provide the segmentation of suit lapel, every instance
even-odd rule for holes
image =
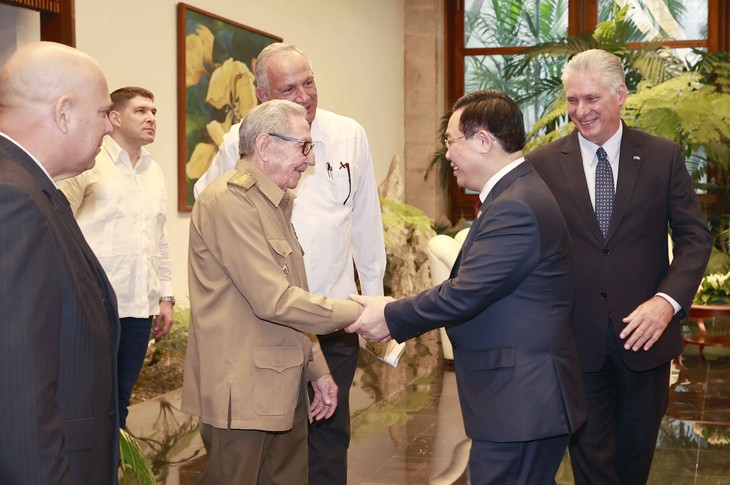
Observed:
[[[41,189],[46,195],[61,219],[63,226],[71,235],[81,250],[91,269],[99,289],[103,296],[113,295],[113,290],[100,263],[88,244],[79,227],[72,212],[68,201],[65,197],[38,165],[28,154],[15,144],[0,135],[0,151],[8,154],[9,159],[20,165],[25,170],[40,184]],[[116,314],[116,298],[107,298],[108,301]]]
[[[457,272],[464,255],[468,252],[478,232],[482,222],[488,217],[489,208],[492,202],[513,183],[518,178],[534,170],[531,164],[523,160],[519,165],[509,172],[496,183],[485,199],[480,208],[480,216],[473,223],[469,231],[450,273],[450,278],[453,278]]]
[[[473,222],[471,227],[468,232],[463,244],[452,267],[449,278],[455,277],[463,257],[465,251],[470,247],[482,221],[485,217],[486,202],[480,206],[480,216]]]
[[[575,205],[583,218],[589,231],[602,243],[604,239],[597,221],[594,208],[591,202],[584,170],[582,158],[578,141],[578,133],[575,129],[572,134],[567,138],[561,150],[559,162],[571,194],[575,201]]]
[[[619,173],[617,183],[616,192],[613,210],[606,239],[609,240],[618,226],[626,211],[635,189],[642,163],[643,153],[641,146],[633,135],[633,131],[624,124],[619,161]]]

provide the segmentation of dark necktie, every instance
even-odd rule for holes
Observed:
[[[595,211],[600,230],[605,238],[608,231],[614,200],[614,182],[612,170],[608,160],[606,152],[603,147],[599,147],[596,153],[598,160],[595,179]]]

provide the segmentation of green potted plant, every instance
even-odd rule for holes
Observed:
[[[701,305],[730,305],[730,272],[722,274],[718,273],[708,274],[702,279],[693,303]]]

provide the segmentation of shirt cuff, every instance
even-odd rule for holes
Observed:
[[[681,306],[671,297],[668,295],[664,293],[658,292],[660,293],[656,293],[656,296],[659,296],[663,298],[669,302],[672,306],[674,310],[674,315],[675,315],[681,310]]]
[[[333,312],[331,321],[337,324],[337,330],[345,328],[357,320],[359,313],[359,304],[350,300],[333,300]]]

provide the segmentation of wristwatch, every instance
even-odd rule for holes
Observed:
[[[162,296],[159,301],[162,302],[170,302],[174,307],[175,303],[175,297],[173,296]]]

